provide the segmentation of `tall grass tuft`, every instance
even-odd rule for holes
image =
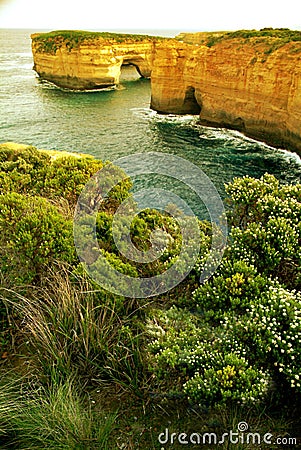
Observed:
[[[140,380],[143,376],[143,352],[141,348],[141,339],[138,326],[133,326],[133,311],[128,317],[122,303],[123,299],[108,297],[104,291],[92,291],[88,281],[84,278],[79,278],[75,284],[66,269],[50,274],[45,287],[34,290],[26,297],[17,292],[5,290],[6,301],[17,310],[20,320],[19,329],[28,345],[27,353],[45,379],[58,381],[67,379],[75,373],[83,386],[94,381],[113,381],[120,384],[122,388],[139,391]]]
[[[2,401],[1,412],[1,422],[5,424],[5,429],[0,437],[1,448],[14,448],[20,450],[50,449],[61,450],[91,450],[111,448],[109,443],[111,434],[114,428],[117,414],[104,415],[104,413],[94,412],[84,399],[72,379],[68,379],[64,382],[54,383],[47,388],[39,384],[19,382],[19,392],[9,390],[5,384],[1,385],[0,396]]]

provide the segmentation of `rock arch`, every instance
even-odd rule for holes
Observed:
[[[61,87],[79,90],[85,90],[102,88],[117,85],[119,81],[122,65],[132,64],[137,70],[141,77],[149,78],[151,74],[155,48],[155,40],[149,38],[141,39],[130,38],[124,41],[117,36],[115,41],[96,37],[91,40],[82,42],[69,48],[63,38],[59,46],[51,51],[45,50],[41,43],[44,33],[32,35],[32,48],[34,60],[34,69],[41,78],[48,80]],[[47,42],[47,33],[45,33],[45,42]]]
[[[149,78],[151,75],[151,67],[149,63],[146,59],[146,58],[141,56],[135,57],[124,57],[123,59],[123,63],[121,64],[130,64],[136,67],[137,70],[141,77],[145,78]]]
[[[119,69],[119,73],[117,78],[116,79],[116,84],[118,84],[120,78],[122,67],[127,66],[131,66],[135,67],[137,71],[141,78],[150,78],[151,74],[151,66],[149,62],[141,55],[128,55],[121,58],[120,57]]]

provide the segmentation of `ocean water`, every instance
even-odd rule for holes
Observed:
[[[30,33],[39,30],[0,30],[0,142],[11,141],[33,145],[39,148],[88,153],[104,160],[112,160],[135,153],[161,152],[182,157],[198,166],[213,182],[223,199],[225,195],[224,183],[230,182],[234,177],[247,175],[258,177],[267,172],[273,174],[284,183],[300,181],[301,162],[298,156],[285,150],[276,149],[248,138],[235,131],[199,126],[197,116],[160,115],[150,109],[150,80],[140,79],[134,67],[124,67],[121,84],[118,88],[92,92],[73,92],[61,89],[39,79],[32,69],[33,63],[31,49]],[[164,186],[164,180],[137,177],[136,186],[147,186],[152,183],[156,182]],[[201,216],[204,212],[192,195],[189,200],[193,209]],[[169,31],[156,33],[163,35],[175,35]],[[144,162],[141,157],[138,162],[142,167]],[[145,34],[157,34],[147,30]]]

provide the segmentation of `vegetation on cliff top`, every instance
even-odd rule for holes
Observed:
[[[165,37],[139,34],[105,32],[74,30],[57,30],[45,33],[36,33],[31,36],[36,52],[55,54],[58,48],[64,45],[70,51],[84,43],[98,40],[104,44],[117,43],[129,43],[145,41],[156,41],[166,39]],[[264,28],[260,30],[240,30],[229,32],[212,32],[182,33],[174,38],[191,44],[202,44],[211,47],[225,40],[240,39],[245,42],[260,43],[269,45],[269,53],[277,49],[290,42],[301,42],[301,31],[284,28]]]
[[[292,30],[285,28],[264,28],[260,30],[239,30],[231,32],[211,32],[189,33],[183,33],[176,37],[177,40],[181,40],[187,43],[196,44],[202,44],[211,47],[225,40],[240,39],[245,42],[260,43],[271,45],[271,52],[290,42],[301,42],[301,31],[297,30]]]
[[[50,53],[54,54],[58,48],[64,45],[70,50],[77,47],[83,43],[95,40],[99,40],[103,43],[129,43],[145,41],[154,41],[164,39],[164,37],[154,36],[139,34],[118,33],[75,30],[57,30],[52,32],[33,34],[32,38],[33,43],[37,43],[36,51],[41,52]]]

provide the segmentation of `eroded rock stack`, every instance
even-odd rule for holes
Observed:
[[[111,33],[67,32],[62,32],[40,33],[32,34],[32,49],[34,61],[34,70],[43,78],[61,87],[72,89],[83,90],[102,88],[118,84],[122,65],[133,64],[142,77],[150,77],[154,51],[155,37],[147,36],[123,35]]]

